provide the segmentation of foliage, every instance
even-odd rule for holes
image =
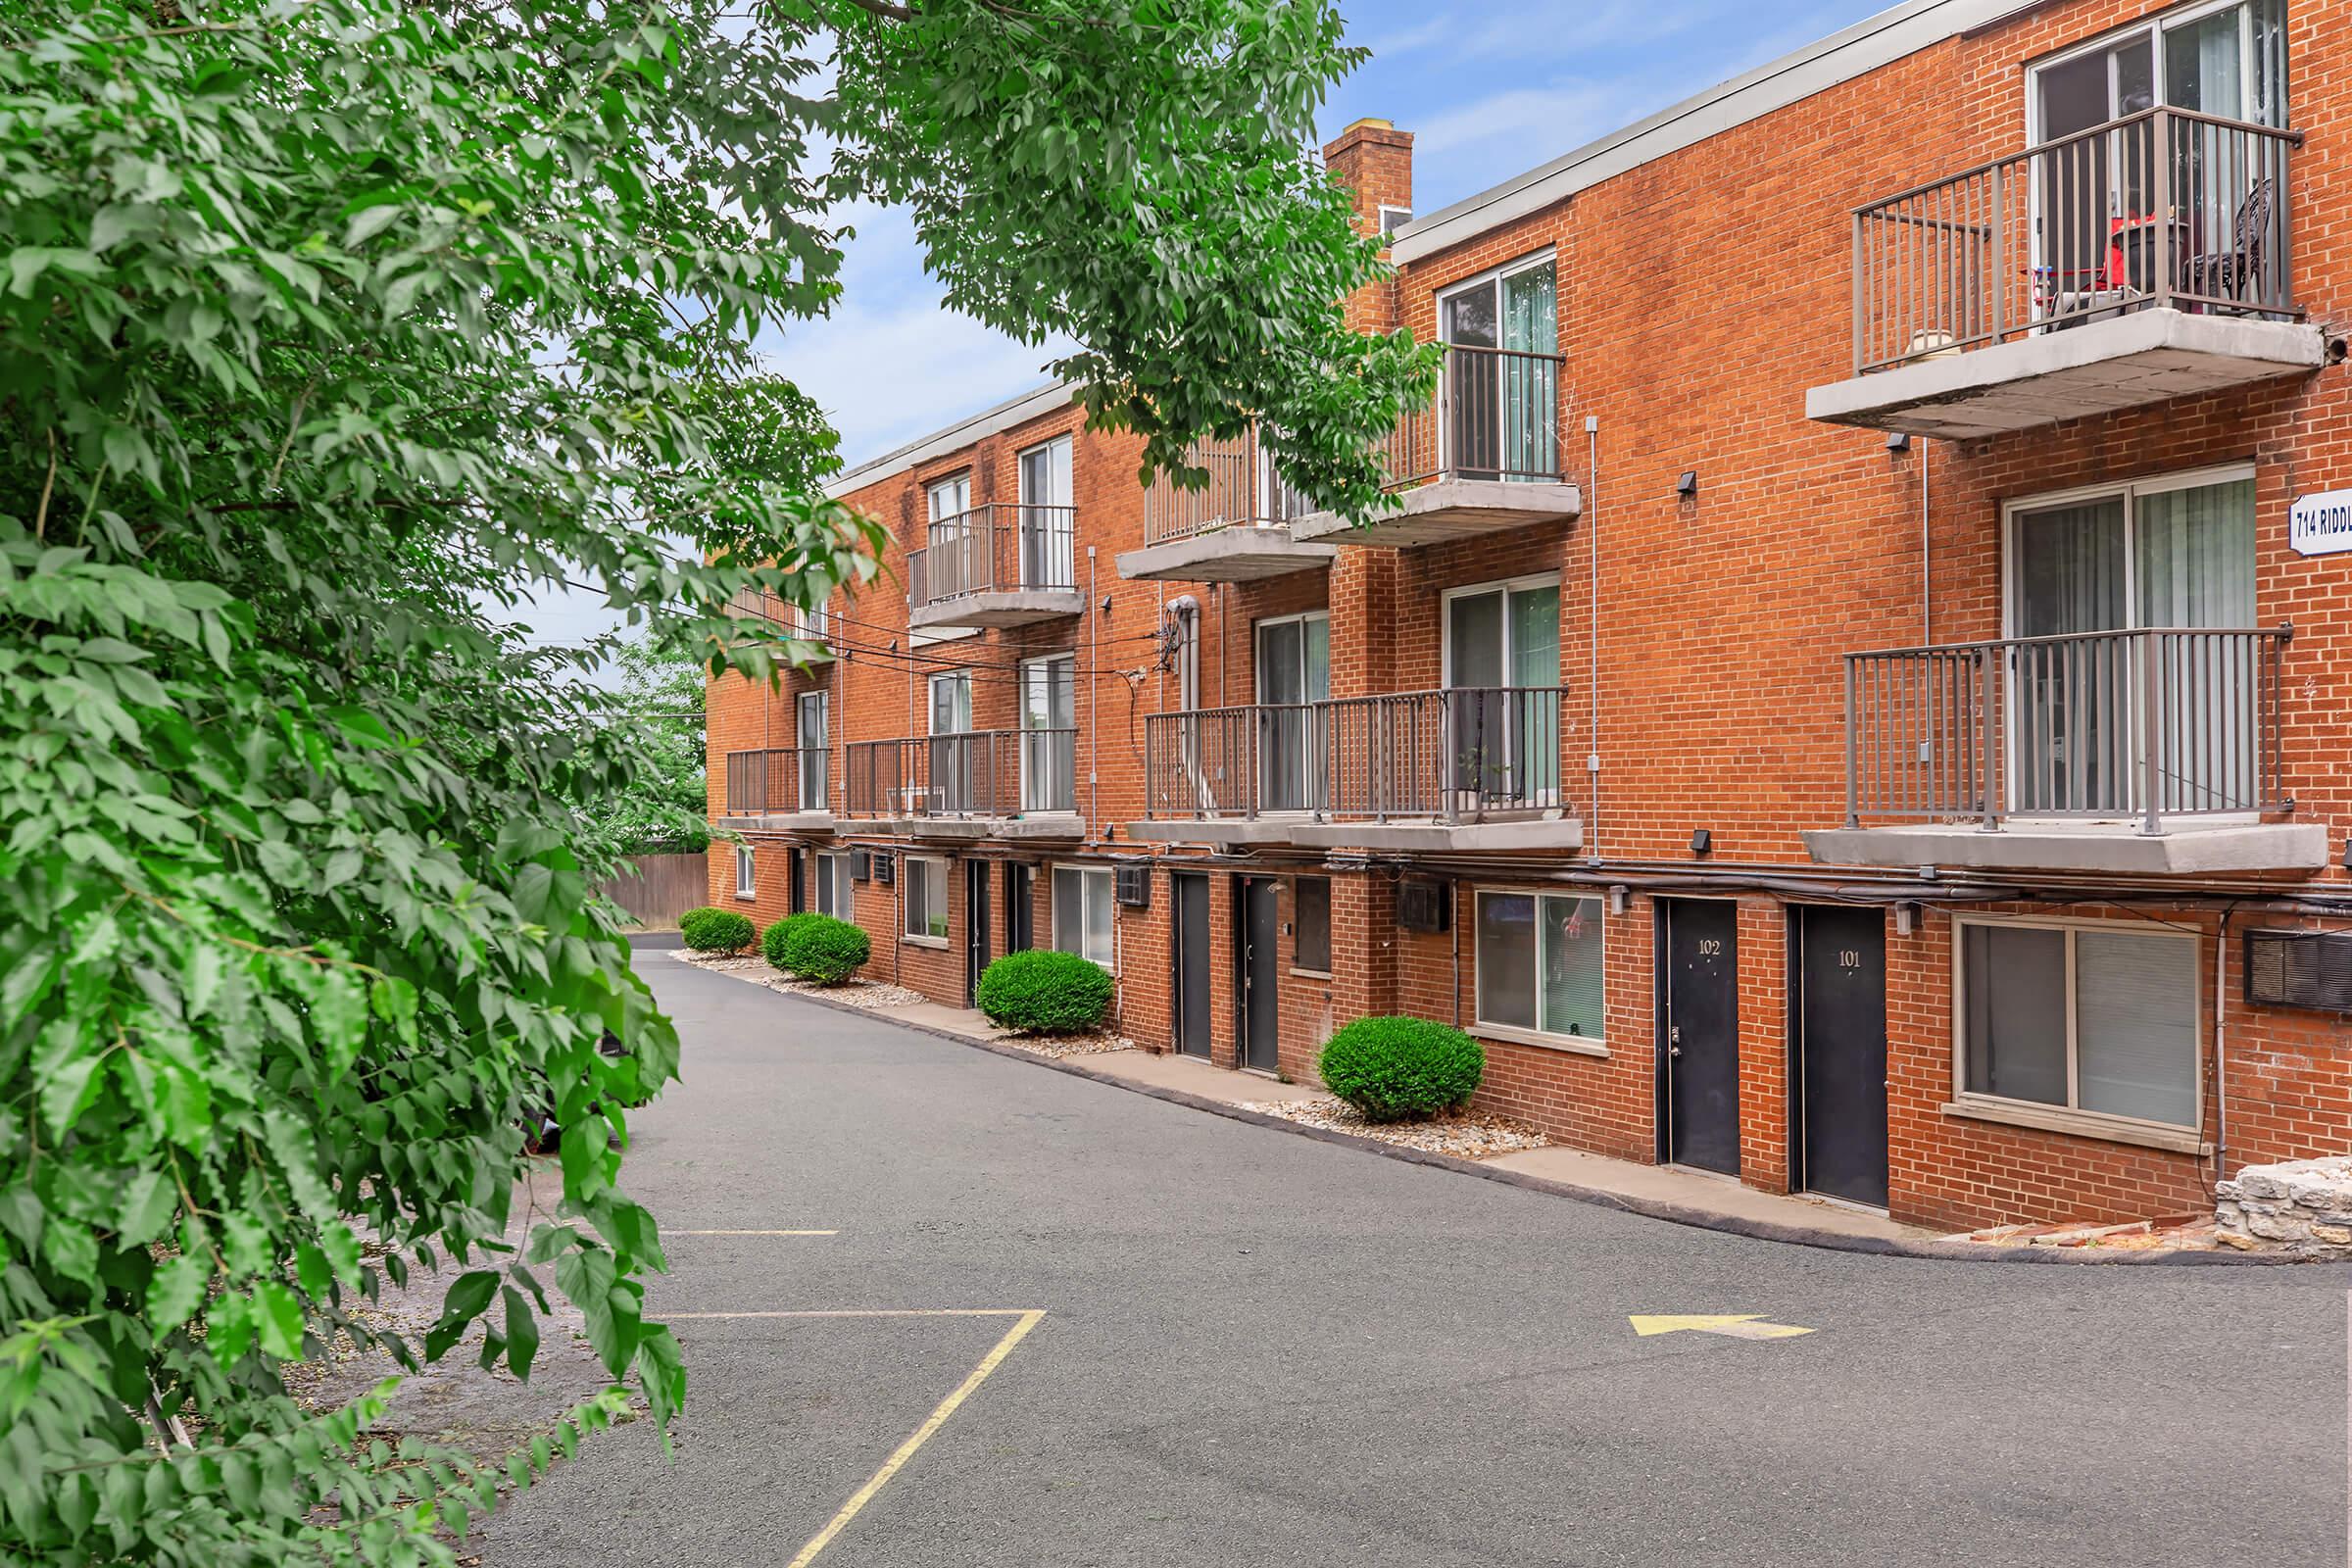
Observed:
[[[627,732],[639,753],[641,767],[629,784],[590,803],[588,814],[599,835],[625,853],[701,852],[708,848],[706,743],[704,720],[707,672],[690,653],[664,653],[649,633],[626,637],[614,651],[617,675],[601,722]]]
[[[753,945],[758,930],[750,917],[736,910],[704,906],[685,911],[680,918],[680,933],[686,947],[696,952],[726,954],[738,953]]]
[[[445,1562],[491,1479],[461,1457],[363,1442],[380,1396],[319,1418],[287,1396],[281,1368],[375,1332],[352,1310],[384,1277],[460,1264],[433,1331],[386,1347],[411,1366],[479,1334],[483,1358],[528,1373],[552,1273],[612,1378],[633,1381],[665,1430],[686,1389],[677,1344],[644,1313],[642,1276],[664,1265],[655,1220],[618,1188],[628,1108],[674,1075],[678,1050],[593,886],[631,833],[604,808],[661,773],[614,699],[582,681],[609,649],[540,646],[508,623],[535,582],[569,581],[717,675],[762,679],[820,651],[732,608],[749,597],[803,607],[874,572],[879,529],[821,494],[835,440],[812,404],[752,354],[755,334],[831,306],[841,260],[829,203],[905,196],[957,303],[1017,335],[1074,326],[1092,407],[1148,431],[1159,456],[1256,415],[1310,489],[1360,502],[1376,480],[1362,437],[1429,377],[1407,350],[1348,341],[1329,301],[1374,267],[1299,156],[1308,109],[1340,65],[1323,0],[925,0],[920,14],[796,1],[421,6],[379,0],[13,0],[0,17],[0,1561],[34,1563]],[[517,1202],[524,1121],[545,1105],[562,1128],[560,1162]],[[505,1472],[519,1485],[549,1462],[539,1445]],[[825,35],[840,45],[828,79],[806,57]],[[611,1413],[610,1397],[581,1409],[563,1444]]]
[[[1375,1123],[1423,1117],[1466,1103],[1481,1083],[1485,1061],[1483,1047],[1462,1031],[1441,1023],[1413,1017],[1380,1016],[1356,1019],[1342,1027],[1322,1049],[1317,1072],[1327,1088]]]
[[[1112,1002],[1112,978],[1102,966],[1079,955],[1042,950],[1009,953],[991,962],[983,972],[977,990],[978,1006],[990,1021],[1001,1026],[1040,1034],[1079,1034],[1101,1028]]]
[[[780,971],[790,972],[785,956],[792,932],[801,924],[813,917],[811,911],[784,916],[767,926],[760,936],[760,943],[762,955],[769,964]]]
[[[820,986],[833,986],[851,979],[870,958],[870,939],[859,926],[822,913],[804,913],[780,944],[782,967],[797,977]]]

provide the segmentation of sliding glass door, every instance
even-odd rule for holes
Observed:
[[[1030,589],[1067,589],[1074,586],[1074,549],[1072,500],[1072,441],[1067,435],[1021,453],[1018,460],[1020,494],[1020,587]]]
[[[976,783],[970,732],[972,728],[972,679],[970,671],[961,670],[932,675],[929,681],[929,798],[931,809],[944,814],[963,813],[974,808]]]
[[[1549,257],[1506,269],[1447,292],[1441,301],[1442,337],[1453,350],[1446,357],[1443,467],[1461,478],[1528,480],[1557,477],[1560,468],[1555,423],[1558,391],[1555,267]]]
[[[1451,779],[1462,808],[1550,808],[1559,802],[1559,585],[1546,576],[1450,594],[1446,602],[1446,670]]]
[[[1256,622],[1256,683],[1259,708],[1259,808],[1267,811],[1300,811],[1322,806],[1322,710],[1315,706],[1330,701],[1329,614],[1318,612]]]
[[[1032,812],[1061,812],[1075,810],[1075,736],[1074,655],[1063,654],[1029,661],[1021,665],[1021,742],[1022,810]]]

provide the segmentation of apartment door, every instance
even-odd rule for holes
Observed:
[[[2251,474],[2233,471],[2021,507],[2010,515],[2009,627],[2012,637],[2058,639],[2020,646],[2011,655],[2010,800],[2013,812],[2130,816],[2147,806],[2149,738],[2159,810],[2251,810],[2261,804],[2254,663],[2236,640],[2169,639],[2154,653],[2148,640],[2102,639],[2088,634],[2149,628],[2252,628],[2255,618],[2254,489]],[[2159,658],[2159,710],[2148,713],[2149,658]]]
[[[1065,812],[1075,810],[1075,736],[1074,656],[1063,654],[1028,661],[1021,665],[1021,808],[1028,812]]]
[[[1678,899],[1658,901],[1666,979],[1661,1050],[1661,1148],[1668,1162],[1736,1175],[1740,1169],[1736,905],[1726,900]]]
[[[807,909],[806,872],[808,852],[797,847],[788,851],[789,913],[799,914]]]
[[[1324,807],[1321,785],[1323,704],[1330,699],[1330,619],[1326,612],[1258,621],[1255,627],[1258,716],[1259,809],[1263,811],[1301,811]]]
[[[802,811],[829,810],[829,733],[827,693],[816,692],[800,695],[796,707],[796,737],[798,764],[798,798],[796,808]]]
[[[1792,1057],[1795,1165],[1795,1187],[1882,1208],[1888,1200],[1885,915],[1877,907],[1806,906],[1793,908],[1797,1004]]]
[[[929,679],[928,809],[940,814],[958,814],[974,809],[977,783],[972,741],[972,676],[966,669],[931,675]]]
[[[1554,264],[1546,259],[1487,275],[1446,292],[1441,299],[1442,337],[1454,351],[1446,355],[1441,467],[1461,477],[1517,480],[1557,478],[1560,470],[1555,422],[1558,387]]]
[[[1446,666],[1450,779],[1459,811],[1549,808],[1559,805],[1560,593],[1557,576],[1549,575],[1459,591],[1445,598]]]
[[[1066,435],[1020,454],[1018,462],[1021,506],[1019,539],[1021,587],[1032,589],[1069,589],[1074,587],[1074,538],[1072,501],[1072,441]]]
[[[1209,925],[1210,880],[1206,873],[1179,872],[1171,876],[1175,920],[1173,953],[1176,1043],[1181,1054],[1206,1059],[1211,1051]]]
[[[1236,969],[1238,977],[1241,1066],[1271,1073],[1278,1070],[1279,1004],[1279,881],[1269,878],[1243,875],[1235,880],[1237,910]]]
[[[927,493],[929,527],[926,534],[925,580],[913,585],[926,603],[960,596],[984,584],[979,550],[986,545],[985,530],[976,527],[971,509],[971,476],[967,471],[930,484]]]
[[[982,974],[990,963],[990,879],[987,862],[979,859],[966,860],[967,1005],[978,1005],[977,989]]]
[[[1008,861],[1004,866],[1006,916],[1005,952],[1027,951],[1034,946],[1033,907],[1032,900],[1034,868],[1027,863]]]

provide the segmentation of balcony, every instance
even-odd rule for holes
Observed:
[[[1952,439],[1981,438],[2311,371],[2324,363],[2323,334],[2303,322],[2288,283],[2290,158],[2303,133],[2158,107],[2076,133],[1857,209],[1853,234],[1854,377],[1808,391],[1807,416],[1817,420]]]
[[[1456,688],[1298,705],[1261,705],[1151,715],[1146,718],[1147,820],[1129,825],[1138,840],[1224,845],[1282,844],[1405,851],[1575,850],[1582,844],[1581,821],[1566,812],[1559,763],[1566,692],[1553,688]]]
[[[2269,820],[2293,810],[2280,782],[2281,666],[2292,629],[2144,629],[1880,651],[1846,655],[1846,824],[1803,835],[1814,860],[1847,865],[1962,867],[2167,875],[2314,872],[2328,863],[2325,825]]]
[[[964,732],[852,744],[846,749],[843,815],[873,831],[943,840],[1073,840],[1083,837],[1084,823],[1076,813],[1074,727]]]
[[[1194,461],[1208,472],[1206,487],[1196,490],[1181,489],[1162,473],[1147,493],[1144,512],[1145,548],[1117,556],[1118,572],[1127,579],[1200,582],[1251,581],[1327,565],[1337,555],[1335,546],[1299,542],[1291,535],[1291,521],[1305,513],[1304,499],[1286,485],[1253,438],[1230,442],[1204,443],[1195,449]]]
[[[1559,387],[1562,358],[1554,355],[1446,344],[1435,401],[1405,414],[1379,452],[1396,509],[1367,523],[1352,526],[1335,513],[1321,512],[1295,518],[1291,532],[1300,541],[1405,548],[1428,545],[1572,518],[1581,514],[1581,491],[1565,477],[1560,437]]]
[[[751,819],[748,824],[777,830],[829,830],[832,826],[829,747],[813,747],[737,751],[726,756],[726,814],[731,819]]]
[[[1000,503],[980,506],[929,522],[926,547],[908,553],[909,628],[1020,626],[1082,613],[1085,602],[1075,582],[1074,507]]]

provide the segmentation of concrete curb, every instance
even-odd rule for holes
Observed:
[[[773,995],[865,1018],[1234,1120],[1413,1164],[1427,1166],[1685,1226],[1764,1241],[1838,1251],[1961,1263],[2153,1267],[2270,1267],[2325,1261],[2278,1253],[2109,1251],[2086,1249],[1991,1248],[1958,1243],[1909,1243],[1748,1219],[1580,1186],[1278,1118],[1181,1090],[1140,1083],[1081,1065],[1075,1059],[1047,1057],[1021,1049],[800,992]]]

